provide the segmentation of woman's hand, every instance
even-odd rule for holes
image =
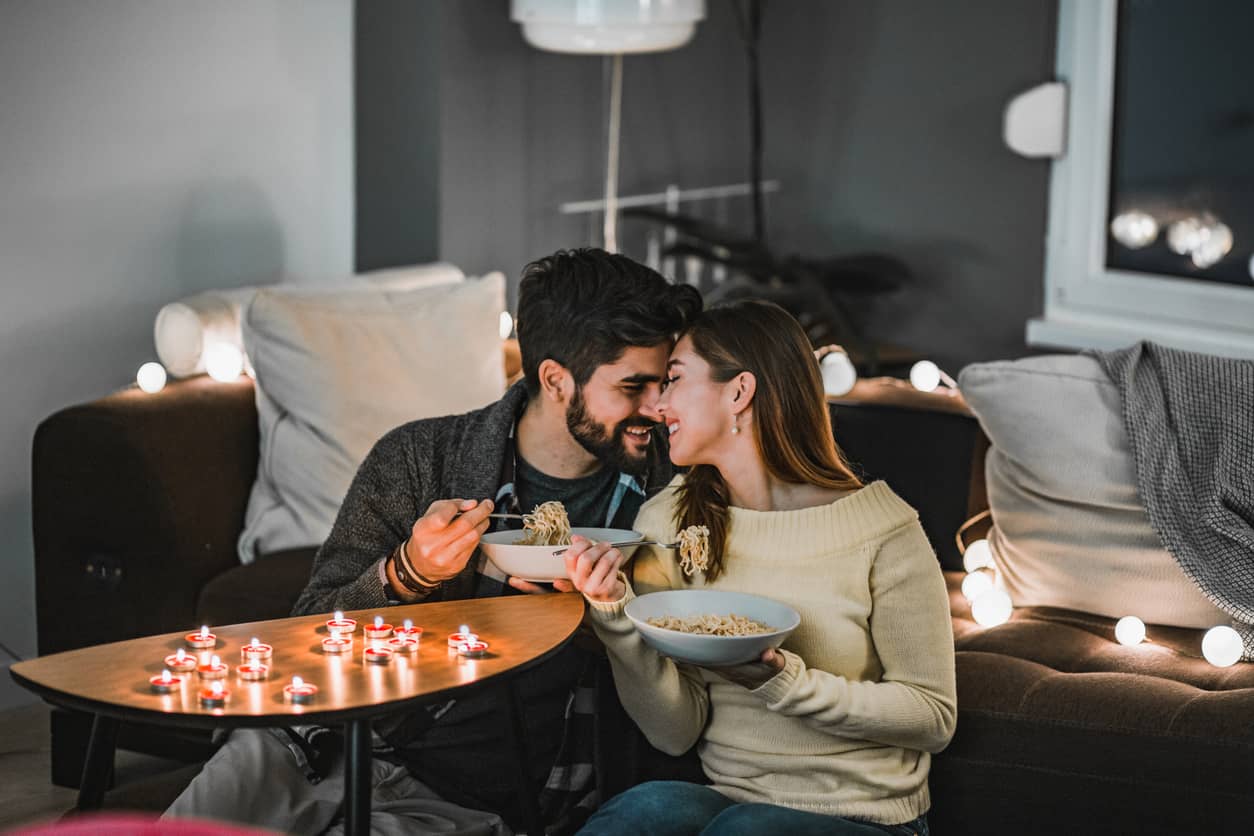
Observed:
[[[622,553],[608,543],[591,541],[581,536],[574,535],[570,546],[563,555],[568,576],[573,586],[591,600],[604,603],[620,601],[626,593],[625,585],[619,577],[618,571],[624,560]]]
[[[724,667],[709,667],[711,671],[734,683],[751,690],[760,687],[784,669],[786,660],[783,654],[772,648],[767,648],[757,660],[739,665]]]

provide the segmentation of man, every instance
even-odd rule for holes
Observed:
[[[671,285],[657,273],[622,256],[585,248],[559,252],[526,266],[519,290],[518,327],[524,377],[500,401],[468,414],[411,422],[383,436],[361,465],[294,610],[295,615],[545,590],[531,583],[502,576],[477,548],[494,508],[519,514],[551,499],[564,503],[573,525],[629,528],[645,497],[667,485],[671,472],[655,409],[674,335],[701,309],[700,295],[691,287]],[[393,832],[494,833],[520,822],[513,756],[504,741],[498,698],[483,692],[375,723],[387,746],[376,750],[373,829]],[[223,818],[295,832],[321,832],[334,820],[343,776],[332,734],[317,738],[305,731],[235,733],[166,815],[196,815]],[[573,805],[594,789],[586,755],[591,750],[572,695],[589,672],[590,656],[573,645],[518,678],[532,778],[546,789],[546,818],[578,821]]]

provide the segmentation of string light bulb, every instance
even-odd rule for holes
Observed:
[[[167,373],[163,365],[157,362],[145,362],[138,370],[136,377],[136,383],[143,392],[152,394],[161,391],[167,383]]]
[[[1013,603],[1009,595],[1004,591],[994,586],[976,598],[971,604],[972,618],[983,627],[992,627],[1005,623],[1013,613]]]
[[[1156,220],[1149,214],[1139,210],[1132,210],[1118,214],[1112,221],[1110,227],[1112,236],[1121,244],[1130,249],[1140,249],[1152,243],[1157,238],[1159,231],[1159,226]]]
[[[1243,652],[1243,645],[1241,637],[1233,628],[1226,626],[1216,626],[1207,631],[1202,640],[1202,652],[1207,661],[1217,667],[1228,667],[1240,660]]]
[[[981,595],[994,587],[993,573],[989,571],[982,569],[969,573],[964,579],[961,586],[961,591],[968,601],[973,601]]]
[[[1135,616],[1126,616],[1119,619],[1115,627],[1115,635],[1118,642],[1126,646],[1134,646],[1143,642],[1146,636],[1146,627],[1143,621]]]
[[[507,311],[502,311],[499,320],[499,335],[502,340],[507,339],[513,331],[514,327],[514,323],[511,314]]]
[[[821,373],[825,394],[837,397],[845,395],[852,390],[858,379],[857,371],[849,356],[843,348],[833,346],[820,359]]]
[[[990,569],[995,567],[991,546],[986,539],[981,538],[971,542],[963,552],[963,567],[969,573],[986,568]]]
[[[209,347],[205,353],[205,368],[210,377],[219,382],[230,382],[236,380],[242,374],[244,367],[244,360],[242,352],[236,347],[228,343],[218,343]]]

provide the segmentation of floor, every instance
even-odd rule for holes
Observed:
[[[49,708],[40,703],[0,711],[0,831],[26,824],[58,818],[75,804],[77,791],[55,786],[50,782]],[[116,762],[117,781],[123,782],[158,774],[178,765],[173,762],[125,751],[119,751]]]

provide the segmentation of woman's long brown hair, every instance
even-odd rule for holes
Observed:
[[[686,332],[697,354],[709,364],[711,379],[724,384],[746,370],[755,376],[756,388],[752,403],[752,420],[758,452],[772,476],[786,483],[809,484],[833,490],[854,490],[862,486],[835,443],[818,361],[801,326],[790,314],[774,303],[747,299],[704,310]],[[693,524],[709,527],[709,564],[705,577],[712,581],[723,572],[729,517],[729,491],[718,469],[711,465],[695,465],[690,469],[678,494],[676,522],[680,530]]]

